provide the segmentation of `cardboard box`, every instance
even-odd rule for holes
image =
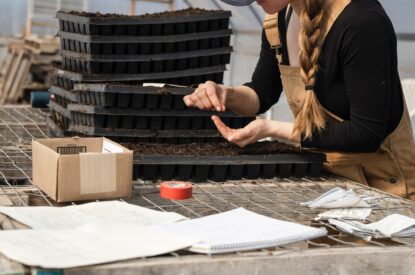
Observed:
[[[37,186],[50,197],[58,202],[64,202],[103,199],[111,199],[131,196],[132,186],[133,152],[110,140],[105,138],[83,138],[76,137],[72,138],[66,138],[34,140],[32,143],[33,179],[33,184]]]

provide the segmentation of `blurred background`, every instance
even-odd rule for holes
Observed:
[[[217,0],[88,0],[0,0],[0,60],[4,54],[5,46],[17,37],[27,34],[36,34],[42,36],[49,35],[54,36],[57,31],[57,21],[54,17],[57,10],[62,9],[91,11],[92,12],[130,14],[139,14],[186,8],[190,6],[211,9],[224,9],[233,11],[231,23],[234,33],[232,41],[234,51],[231,62],[225,75],[225,83],[229,85],[237,85],[249,81],[256,64],[259,52],[263,13],[262,9],[255,4],[241,8],[235,8],[224,4]],[[394,25],[398,39],[399,68],[407,100],[414,126],[415,126],[415,20],[413,14],[415,10],[415,0],[380,0],[389,15]],[[267,113],[267,117],[288,121],[292,119],[285,101],[282,97],[280,102]]]

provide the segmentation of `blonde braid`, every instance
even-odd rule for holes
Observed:
[[[314,90],[316,82],[317,73],[319,68],[318,63],[321,51],[323,36],[322,25],[325,18],[324,3],[325,5],[326,0],[304,0],[305,8],[302,12],[300,17],[302,28],[299,38],[300,46],[300,54],[301,76],[307,91],[304,100],[302,107],[296,117],[294,130],[302,133],[305,138],[311,138],[314,131],[315,130],[321,131],[325,126],[326,121],[323,108],[318,101]]]

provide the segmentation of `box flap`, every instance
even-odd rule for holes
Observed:
[[[121,145],[109,139],[105,138],[103,138],[103,143],[102,141],[103,146],[102,151],[111,151],[115,153],[132,153],[134,152]]]
[[[55,152],[37,141],[33,140],[32,143],[32,174],[33,184],[39,187],[43,191],[51,198],[56,200],[57,196],[57,184],[59,155]]]
[[[83,152],[101,152],[102,144],[103,141],[102,138],[90,138],[70,137],[72,138],[67,138],[45,139],[37,140],[38,142],[63,155],[73,154],[77,154]]]

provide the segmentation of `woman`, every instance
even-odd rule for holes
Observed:
[[[397,43],[394,28],[378,0],[256,0],[268,15],[264,23],[260,57],[251,82],[238,87],[227,87],[210,82],[200,84],[194,93],[183,98],[187,106],[208,110],[224,111],[229,109],[242,115],[250,116],[264,112],[277,102],[283,89],[286,94],[289,105],[295,117],[295,123],[288,123],[259,119],[240,129],[229,129],[216,115],[212,118],[219,131],[229,141],[242,147],[266,137],[280,138],[299,143],[302,147],[313,148],[326,152],[327,158],[326,169],[336,174],[400,196],[415,200],[415,146],[408,113],[403,95],[397,68]],[[221,0],[232,5],[250,5],[254,0]]]

